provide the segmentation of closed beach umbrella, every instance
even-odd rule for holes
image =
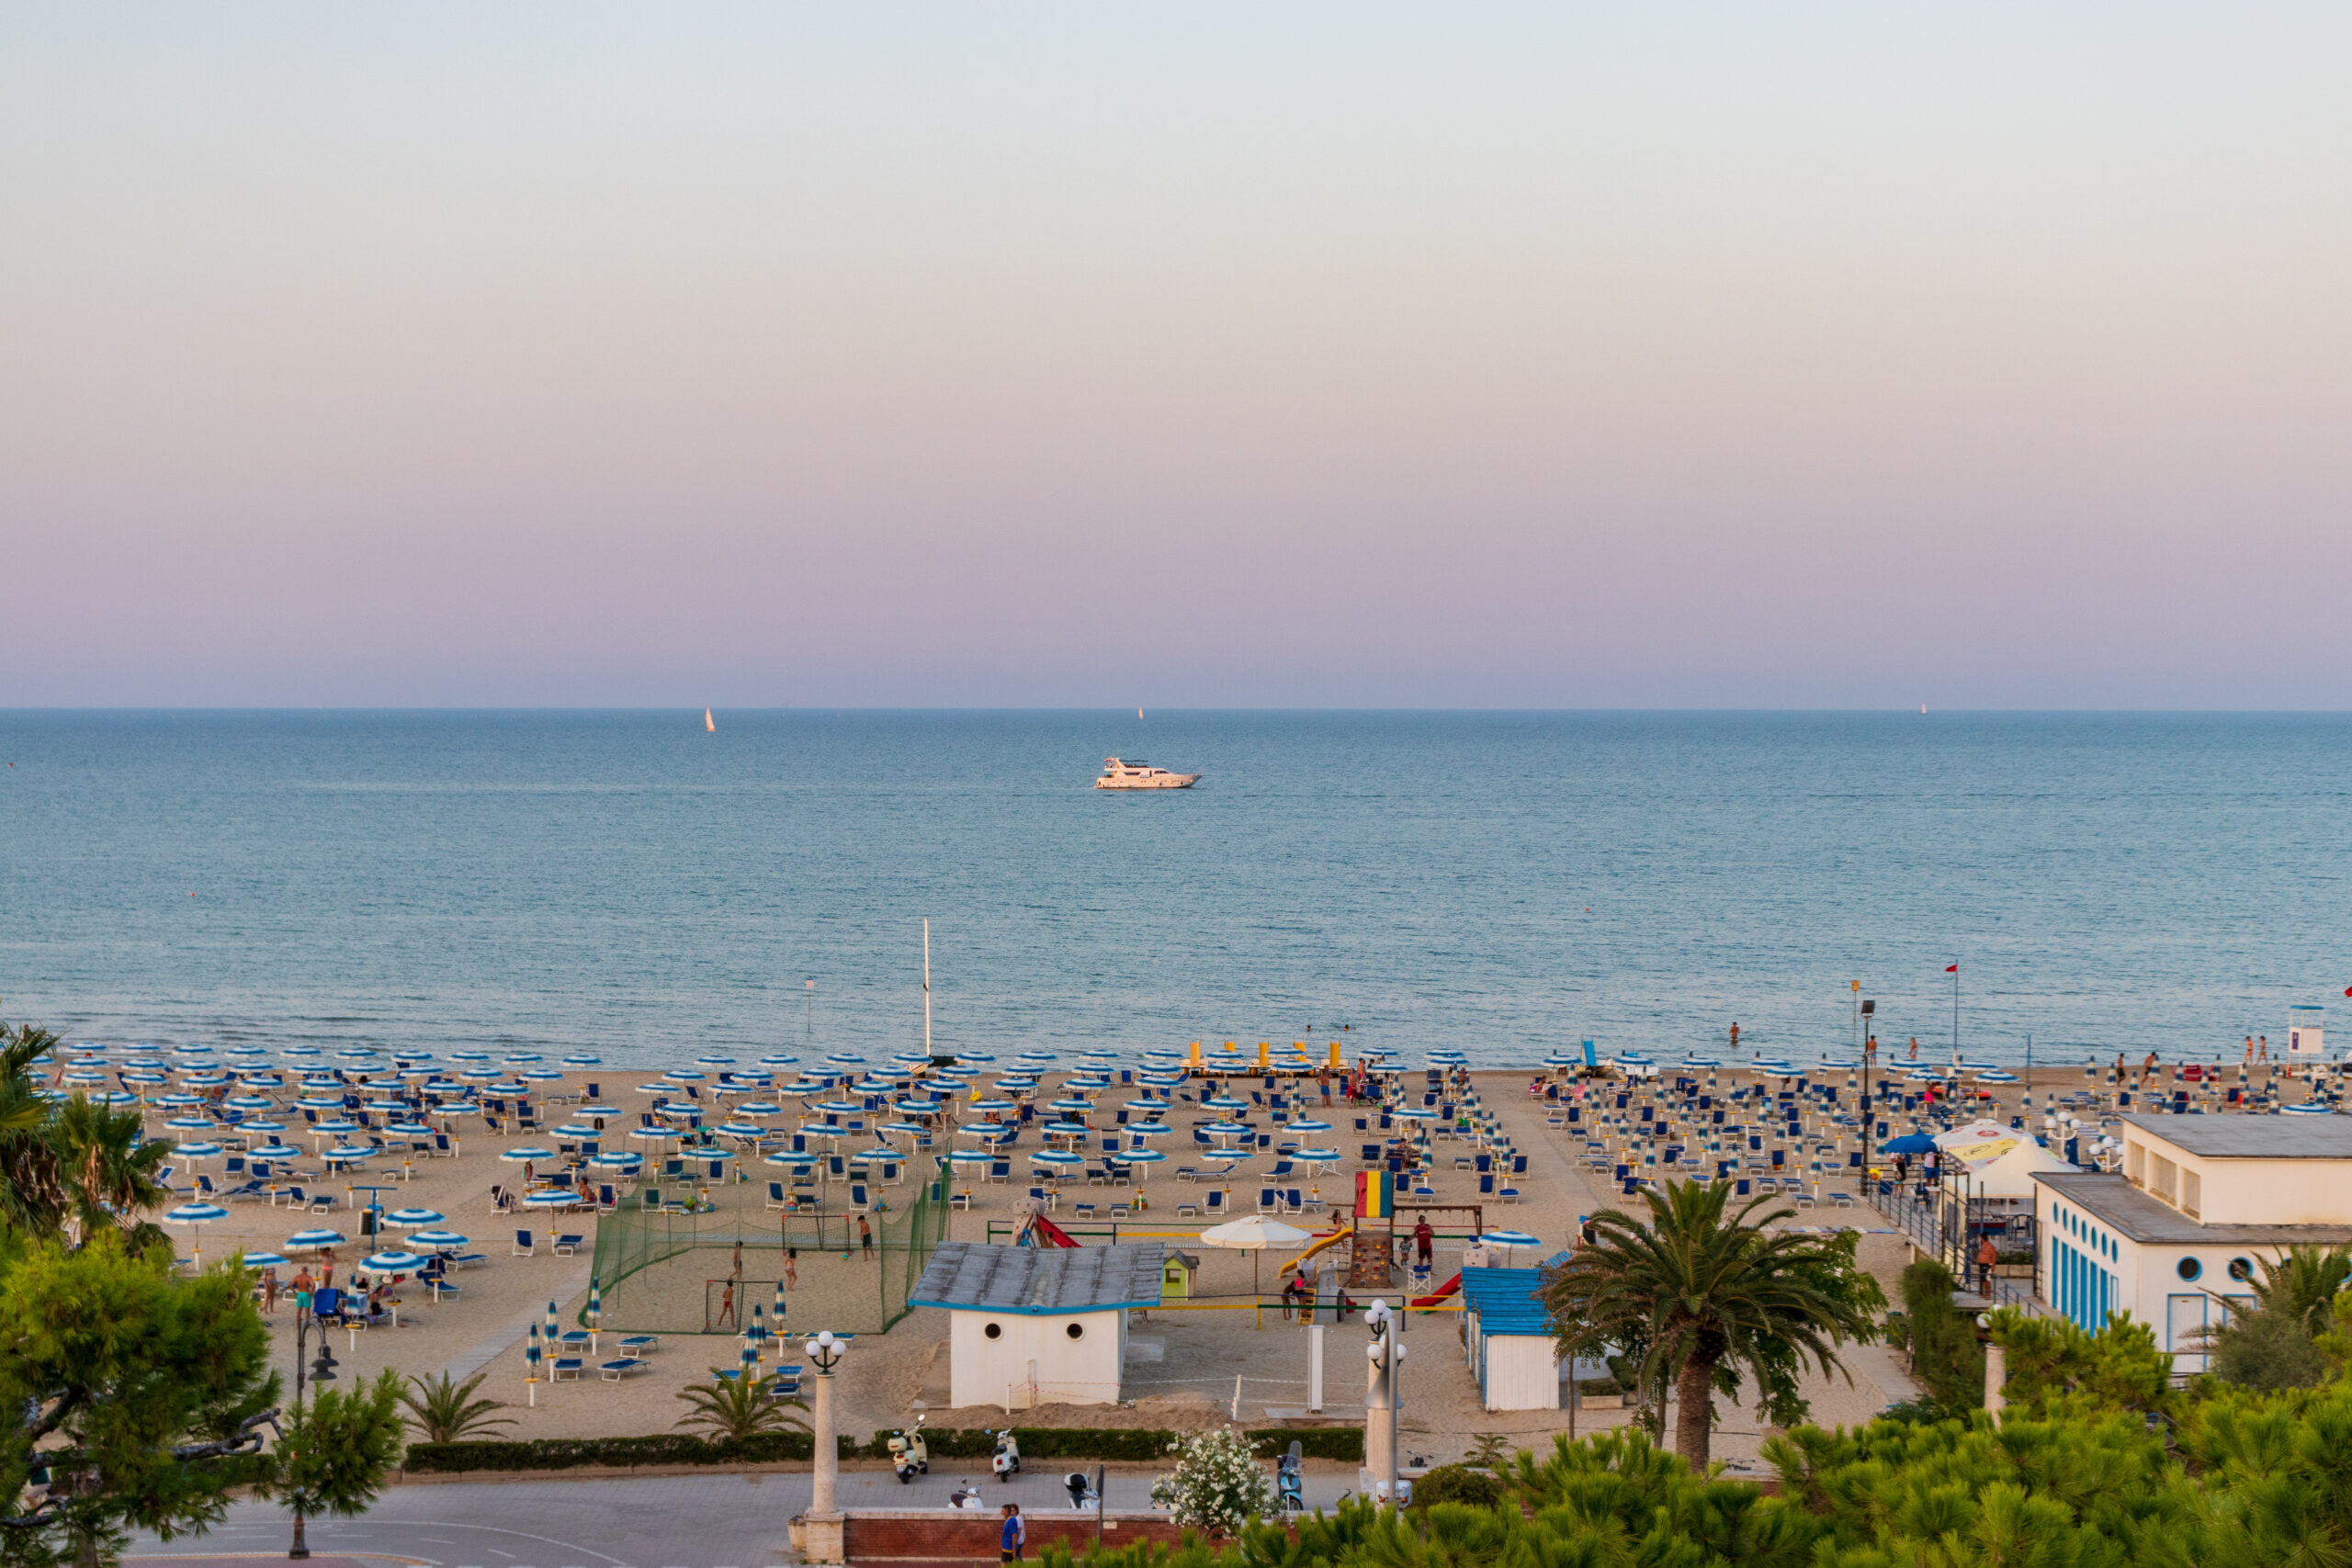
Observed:
[[[775,1286],[774,1302],[774,1314],[778,1332],[782,1332],[782,1326],[787,1312],[786,1292],[784,1280],[779,1278]]]
[[[548,1303],[545,1317],[545,1329],[547,1341],[551,1346],[560,1341],[558,1308],[557,1303],[551,1300]]]
[[[592,1273],[585,1312],[586,1323],[593,1336],[601,1322],[601,1281],[599,1277]]]
[[[526,1381],[536,1383],[542,1357],[541,1336],[539,1325],[535,1320],[528,1326],[525,1354],[526,1364]]]

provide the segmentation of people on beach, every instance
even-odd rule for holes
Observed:
[[[787,1292],[797,1289],[797,1247],[787,1247],[784,1266],[784,1281]]]
[[[1919,1053],[1919,1046],[1916,1036],[1909,1039],[1908,1060],[1914,1062],[1917,1061]]]
[[[261,1282],[264,1311],[274,1314],[281,1292],[277,1271],[274,1268],[263,1269]]]
[[[871,1259],[875,1255],[873,1235],[866,1217],[862,1214],[857,1217],[861,1258]]]
[[[1413,1234],[1413,1237],[1418,1261],[1425,1269],[1432,1264],[1434,1235],[1433,1230],[1425,1215],[1418,1220]]]
[[[1009,1503],[1002,1506],[1002,1525],[1001,1536],[1000,1563],[1009,1563],[1022,1561],[1025,1539],[1025,1525],[1021,1517],[1018,1504]]]
[[[736,1323],[736,1287],[731,1280],[724,1284],[717,1325],[721,1325]]]
[[[1997,1263],[1997,1248],[1989,1232],[1982,1237],[1977,1252],[1976,1260],[1978,1266],[1981,1292],[1989,1297],[1991,1293],[1993,1271]]]
[[[1740,1034],[1740,1025],[1735,1021],[1729,1026],[1729,1044],[1732,1051],[1736,1052],[1739,1047]]]

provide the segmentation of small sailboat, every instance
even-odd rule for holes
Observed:
[[[707,733],[715,733],[715,724],[711,710],[707,706],[705,716]]]

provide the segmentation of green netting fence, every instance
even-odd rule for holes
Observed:
[[[880,1333],[906,1314],[909,1296],[946,1230],[948,1206],[936,1179],[871,1190],[879,1206],[864,1213],[872,1246],[862,1245],[857,1214],[837,1201],[810,1212],[786,1213],[767,1208],[765,1181],[729,1182],[707,1188],[690,1211],[674,1205],[679,1192],[666,1190],[673,1207],[649,1207],[646,1193],[632,1193],[598,1220],[594,1268],[601,1291],[601,1329],[611,1332],[674,1334],[734,1333],[757,1306],[772,1320],[777,1283],[784,1281],[787,1333]],[[735,1286],[731,1321],[718,1324],[729,1282]]]

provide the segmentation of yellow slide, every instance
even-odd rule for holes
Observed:
[[[1322,1251],[1352,1236],[1353,1222],[1351,1218],[1340,1222],[1335,1232],[1317,1239],[1282,1268],[1295,1269]]]

